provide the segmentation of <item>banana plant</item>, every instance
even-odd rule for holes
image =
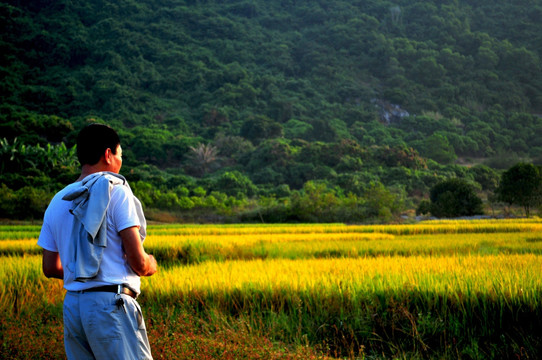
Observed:
[[[77,167],[78,162],[76,154],[76,147],[69,148],[63,143],[56,145],[47,144],[45,148],[40,145],[27,145],[20,142],[15,138],[11,144],[6,138],[0,139],[0,157],[2,161],[0,172],[8,171],[16,172],[29,167],[38,169],[42,171],[49,171],[56,168],[64,168]]]

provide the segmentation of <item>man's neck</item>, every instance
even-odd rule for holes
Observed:
[[[83,165],[80,176],[79,177],[76,181],[81,181],[86,177],[94,173],[106,171],[108,171],[108,169],[102,166],[99,163],[95,165]]]

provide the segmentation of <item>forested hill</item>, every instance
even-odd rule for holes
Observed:
[[[372,181],[405,186],[408,194],[425,192],[433,182],[414,172],[429,168],[431,174],[463,174],[452,166],[458,158],[486,158],[487,164],[503,168],[520,158],[538,163],[542,157],[542,91],[542,0],[392,0],[226,0],[222,1],[188,0],[10,0],[0,3],[1,135],[5,154],[22,144],[30,146],[64,143],[71,148],[74,133],[89,119],[106,122],[120,129],[126,149],[128,169],[147,163],[176,176],[185,175],[199,179],[237,169],[258,186],[287,186],[300,189],[307,180],[325,180],[346,189]],[[22,185],[5,174],[25,166],[4,163],[1,181],[14,189]]]

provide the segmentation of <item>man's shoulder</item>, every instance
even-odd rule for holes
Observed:
[[[77,181],[66,186],[62,189],[56,193],[51,201],[51,203],[59,201],[68,193],[81,185],[81,181]]]
[[[117,184],[112,186],[110,193],[110,199],[112,203],[119,202],[133,201],[134,196],[132,191],[128,185],[126,184]]]
[[[49,204],[45,212],[44,217],[44,222],[55,222],[59,219],[65,220],[65,216],[69,214],[69,210],[71,206],[71,201],[62,200],[64,196],[75,188],[80,186],[80,182],[76,182],[68,185],[54,195]]]
[[[112,188],[111,189],[111,195],[116,194],[114,195],[126,196],[133,195],[131,190],[129,186],[126,184],[113,184]]]

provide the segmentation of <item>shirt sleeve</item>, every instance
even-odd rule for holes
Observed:
[[[47,220],[47,212],[45,213],[43,225],[41,229],[37,244],[39,246],[46,250],[54,252],[58,252],[58,248],[56,243],[55,241]]]
[[[137,213],[134,201],[134,197],[131,191],[127,186],[121,185],[115,185],[111,191],[110,201],[108,215],[113,226],[116,231],[119,232],[125,229],[135,226],[139,228],[141,225]]]

